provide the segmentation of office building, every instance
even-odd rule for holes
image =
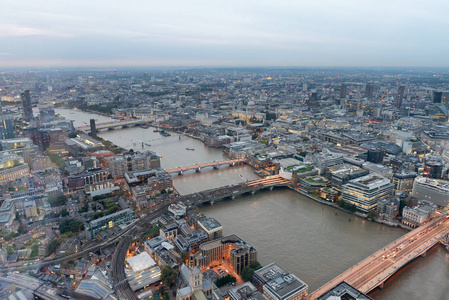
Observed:
[[[223,227],[220,223],[213,218],[203,218],[197,222],[197,229],[201,229],[207,233],[209,241],[217,239],[222,237],[222,233]]]
[[[340,93],[339,97],[340,99],[344,99],[346,97],[347,93],[347,86],[345,84],[341,84],[340,89]]]
[[[14,119],[12,116],[8,115],[1,115],[0,118],[0,138],[1,140],[6,139],[13,139],[15,136],[15,132]]]
[[[95,119],[90,119],[90,123],[91,135],[93,138],[97,138],[97,133]]]
[[[87,239],[91,239],[95,238],[96,234],[101,231],[110,228],[127,223],[132,221],[134,213],[131,209],[125,209],[120,211],[100,218],[95,220],[90,221],[85,230]]]
[[[342,199],[352,204],[356,205],[357,209],[366,213],[376,208],[379,201],[390,197],[393,193],[394,189],[394,185],[387,179],[378,175],[370,174],[359,178],[351,180],[347,184],[343,185]]]
[[[256,249],[244,241],[236,235],[230,235],[218,239],[201,244],[198,251],[191,257],[191,265],[199,268],[206,267],[210,265],[217,265],[226,260],[238,275],[244,267],[248,266],[253,262],[257,260],[257,253]]]
[[[430,178],[436,179],[440,179],[442,177],[443,167],[444,167],[442,162],[435,160],[426,160],[425,164],[427,176]]]
[[[41,122],[41,123],[45,123],[52,122],[55,120],[55,113],[54,106],[51,104],[44,104],[39,106],[39,118]]]
[[[440,92],[433,92],[433,103],[442,103],[442,94],[444,93]]]
[[[344,281],[341,282],[334,287],[317,298],[317,300],[374,300],[368,296]]]
[[[384,199],[378,201],[377,208],[377,215],[379,220],[383,220],[387,221],[392,222],[397,215],[399,211],[399,209],[400,199],[396,197],[393,197]]]
[[[22,94],[21,92],[21,96],[23,111],[23,116],[25,120],[29,122],[33,117],[33,113],[31,99],[30,92],[29,90],[25,90]]]
[[[398,89],[398,94],[396,100],[396,105],[394,105],[398,108],[400,108],[402,105],[404,97],[405,90],[405,86],[399,86]]]
[[[253,281],[256,288],[269,300],[297,300],[306,299],[308,292],[308,285],[294,275],[289,273],[275,262],[274,262],[254,272]]]
[[[365,97],[369,99],[371,99],[373,97],[374,93],[374,86],[371,84],[366,84],[365,91]]]
[[[402,224],[415,228],[421,225],[436,215],[437,206],[433,203],[429,201],[423,200],[419,200],[417,206],[413,207],[404,207],[402,215]]]
[[[24,178],[29,176],[29,166],[24,161],[22,157],[14,154],[7,151],[2,151],[0,154],[0,185],[6,185],[17,180]]]
[[[332,167],[330,171],[331,185],[334,189],[340,192],[342,191],[342,186],[352,180],[369,174],[369,171],[350,164],[343,164]]]
[[[430,201],[437,205],[441,207],[445,207],[449,205],[449,182],[444,180],[430,179],[423,177],[417,177],[414,181],[412,193],[413,196],[419,199]]]
[[[259,292],[258,292],[256,287],[250,282],[246,282],[242,284],[232,287],[229,291],[229,298],[232,300],[266,300],[266,298]]]
[[[133,172],[149,170],[153,169],[160,168],[160,157],[155,152],[151,151],[147,151],[142,153],[136,153],[132,155],[115,156],[108,158],[109,172],[114,178],[123,177],[126,172],[134,171]]]
[[[401,171],[394,174],[393,177],[393,182],[395,186],[395,191],[398,192],[403,192],[412,193],[413,185],[414,181],[417,176],[417,173],[412,171],[405,170],[401,170]]]

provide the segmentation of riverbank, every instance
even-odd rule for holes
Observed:
[[[308,198],[325,205],[332,207],[361,218],[384,225],[395,228],[401,228],[405,230],[411,231],[413,229],[403,225],[400,223],[393,223],[382,220],[375,220],[368,218],[366,214],[359,212],[352,212],[345,209],[339,206],[338,204],[331,202],[318,198],[315,197],[305,192],[298,189],[290,188],[293,190]]]

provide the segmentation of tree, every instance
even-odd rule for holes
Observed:
[[[51,241],[49,245],[47,251],[48,249],[48,255],[50,255],[55,252],[60,245],[62,243],[57,239],[55,239]]]
[[[245,267],[244,269],[243,267],[241,274],[241,278],[245,281],[252,281],[253,275],[255,270],[253,268],[249,267]]]
[[[377,219],[377,212],[375,210],[371,210],[367,215],[368,218],[373,220]]]
[[[61,212],[61,216],[64,217],[69,215],[69,212],[65,209],[64,208]]]
[[[252,263],[251,261],[250,268],[251,268],[255,270],[257,270],[261,268],[263,266],[257,261],[253,261]]]
[[[175,281],[177,277],[177,272],[169,265],[167,265],[162,269],[161,274],[161,279],[162,283],[166,285],[171,287],[172,285]]]
[[[50,207],[55,207],[65,205],[68,199],[67,198],[65,195],[59,194],[61,195],[50,195],[48,198],[48,203],[52,206]]]
[[[83,223],[77,220],[69,219],[71,220],[66,220],[63,222],[59,224],[59,229],[62,235],[63,234],[67,232],[72,232],[74,233],[79,232],[79,231],[84,229],[84,227]]]
[[[344,208],[345,208],[346,204],[346,202],[342,199],[338,201],[338,206]]]
[[[217,287],[221,287],[229,283],[234,283],[236,282],[236,278],[233,276],[229,274],[225,276],[218,279],[217,279],[215,283]]]

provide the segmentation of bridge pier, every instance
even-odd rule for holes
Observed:
[[[253,191],[252,189],[251,194],[254,195],[256,191],[254,189]]]
[[[215,200],[211,200],[210,203],[211,206],[214,204]]]
[[[228,165],[231,167],[235,166],[235,163],[233,162]]]
[[[384,288],[384,286],[385,282],[382,282],[378,287],[383,290]]]
[[[182,171],[178,171],[178,175],[183,175],[183,171],[181,170]]]
[[[271,192],[273,190],[274,186],[271,186],[269,188]]]
[[[218,169],[218,165],[214,165],[213,167],[214,169]]]
[[[201,172],[201,168],[199,166],[197,169],[196,167],[196,172],[200,173]]]
[[[427,251],[423,252],[420,256],[424,258],[426,257]]]
[[[231,198],[233,201],[235,199],[235,195],[232,195]]]

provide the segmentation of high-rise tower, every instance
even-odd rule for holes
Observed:
[[[22,104],[23,108],[23,116],[26,121],[30,121],[33,116],[31,100],[30,94],[29,90],[25,90],[21,95]]]

